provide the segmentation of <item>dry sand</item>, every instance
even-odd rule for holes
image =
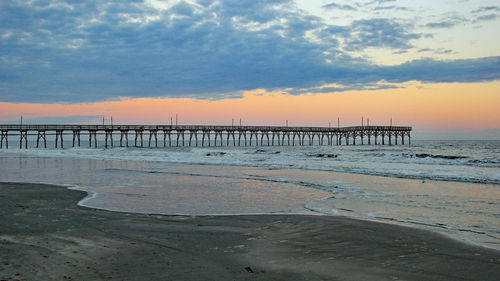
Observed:
[[[500,280],[500,252],[463,244],[434,233],[398,226],[331,216],[282,215],[224,216],[172,216],[119,213],[79,207],[75,204],[87,194],[52,185],[0,183],[0,280],[7,280]]]

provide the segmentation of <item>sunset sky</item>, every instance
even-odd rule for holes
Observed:
[[[0,123],[16,123],[22,115],[26,123],[98,123],[113,116],[114,123],[168,123],[177,114],[182,124],[235,124],[256,125],[284,125],[287,119],[291,126],[336,126],[339,117],[341,126],[358,125],[368,117],[372,125],[392,124],[413,126],[416,138],[500,139],[500,3],[496,0],[445,0],[441,1],[371,0],[347,1],[315,0],[282,0],[270,1],[248,0],[192,1],[128,0],[114,1],[89,0],[25,1],[0,1]]]

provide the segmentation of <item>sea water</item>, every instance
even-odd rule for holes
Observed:
[[[191,147],[130,148],[118,147],[113,148],[17,149],[0,150],[0,181],[32,182],[62,184],[87,191],[92,195],[79,203],[85,206],[118,211],[166,214],[251,214],[288,213],[341,215],[431,229],[466,241],[500,250],[500,141],[415,141],[411,145],[385,146],[377,145],[331,146]]]

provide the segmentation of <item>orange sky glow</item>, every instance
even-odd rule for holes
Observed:
[[[136,123],[153,124],[170,124],[171,116],[175,122],[175,114],[179,115],[179,124],[231,124],[233,118],[236,126],[241,118],[243,125],[284,125],[287,119],[290,126],[328,126],[330,121],[332,126],[336,126],[338,116],[341,126],[360,125],[362,117],[370,117],[370,125],[388,125],[392,116],[394,125],[408,125],[419,131],[468,131],[494,129],[500,126],[500,100],[498,96],[500,89],[500,81],[485,83],[453,83],[423,84],[419,82],[410,82],[402,84],[404,88],[366,91],[349,91],[337,93],[299,95],[295,96],[261,90],[246,91],[243,98],[212,100],[200,100],[189,98],[141,98],[89,103],[65,104],[0,103],[0,122],[17,120],[22,115],[27,120],[47,116],[55,117],[81,115],[106,116],[107,122],[112,115],[115,124]],[[102,121],[102,117],[95,120],[96,124]]]

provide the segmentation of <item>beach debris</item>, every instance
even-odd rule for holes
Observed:
[[[226,152],[210,152],[205,155],[207,156],[222,156],[226,154]]]
[[[253,273],[254,272],[252,268],[249,266],[244,268],[246,269],[245,270],[249,273]]]
[[[452,160],[459,159],[463,159],[468,158],[467,156],[463,156],[447,155],[436,155],[424,153],[418,153],[414,155],[416,156],[414,157],[421,158],[436,158]]]
[[[339,156],[336,154],[330,154],[320,153],[318,154],[308,154],[306,155],[312,157],[327,158],[336,158]]]

